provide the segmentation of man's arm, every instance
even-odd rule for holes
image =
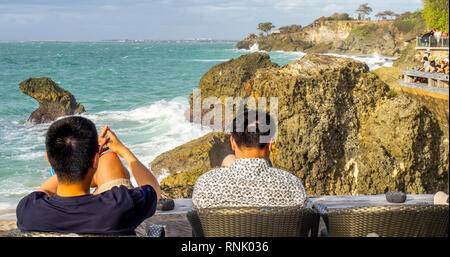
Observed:
[[[127,163],[137,182],[139,186],[149,185],[153,187],[157,195],[157,200],[159,200],[161,192],[159,184],[157,180],[145,165],[142,164],[128,148],[123,145],[117,137],[112,131],[108,129],[106,133],[109,139],[106,144],[109,149],[123,158]]]
[[[56,193],[57,189],[58,182],[57,177],[58,176],[54,175],[53,176],[46,180],[40,187],[37,191],[40,191],[46,193],[49,197],[54,194]]]

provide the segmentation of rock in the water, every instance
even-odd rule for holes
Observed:
[[[401,203],[405,202],[406,198],[406,194],[402,192],[387,192],[385,196],[387,201],[393,203]]]
[[[53,81],[49,78],[44,77],[40,78],[30,78],[20,83],[19,88],[23,93],[35,99],[39,104],[39,108],[32,112],[28,120],[30,123],[36,124],[50,122],[61,116],[77,114],[83,113],[85,111],[83,105],[77,103],[75,97],[69,92],[60,87]]]

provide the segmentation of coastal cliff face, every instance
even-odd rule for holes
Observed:
[[[350,59],[314,54],[309,54],[299,60],[294,61],[281,68],[271,67],[257,70],[244,86],[245,96],[278,97],[278,133],[275,143],[277,151],[276,156],[271,156],[274,166],[293,173],[302,180],[309,195],[364,194],[380,194],[390,191],[403,191],[407,193],[434,193],[439,190],[447,191],[448,183],[448,141],[444,138],[435,116],[422,104],[404,95],[393,94],[385,83],[376,75],[370,72],[366,64]],[[169,161],[173,154],[163,154]],[[188,155],[196,159],[199,153]],[[171,169],[172,174],[182,170]],[[227,87],[223,84],[212,87]]]
[[[370,54],[377,53],[390,56],[396,56],[404,49],[405,45],[403,42],[406,35],[400,31],[394,25],[394,21],[389,20],[385,21],[367,21],[354,20],[350,21],[325,21],[305,27],[300,31],[291,33],[272,34],[264,37],[252,38],[248,38],[237,43],[236,47],[239,49],[250,49],[250,47],[257,43],[259,50],[272,51],[280,50],[285,51],[301,51],[309,53],[323,53],[327,52],[357,54]]]
[[[69,92],[60,87],[53,81],[49,78],[43,77],[41,78],[30,78],[20,83],[19,88],[23,93],[35,99],[39,104],[39,108],[32,112],[28,120],[30,123],[36,124],[50,122],[62,116],[84,113],[84,106],[77,103],[75,97]]]

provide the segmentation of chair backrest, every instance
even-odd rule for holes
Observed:
[[[99,237],[112,236],[110,235],[106,235],[86,234],[66,233],[48,232],[28,232],[15,231],[8,233],[7,237]]]
[[[192,227],[194,236],[217,237],[292,237],[307,236],[311,230],[311,236],[316,236],[318,228],[319,216],[315,210],[308,208],[294,206],[292,207],[223,207],[199,209],[188,212],[187,217]]]
[[[16,231],[12,231],[7,234],[8,237],[137,237],[134,235],[125,235],[103,234],[86,234],[68,233],[46,232],[23,232],[18,230]],[[140,233],[136,230],[136,235],[143,237],[165,237],[165,229],[163,225],[155,224],[148,224],[145,229],[145,230]]]
[[[448,232],[448,222],[449,210],[448,206],[444,205],[388,205],[384,206],[374,206],[350,208],[334,211],[328,213],[328,235],[331,237],[364,237],[371,233],[375,233],[382,237],[440,237],[445,236]]]

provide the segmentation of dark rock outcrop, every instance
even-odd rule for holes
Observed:
[[[39,104],[39,108],[32,112],[28,120],[30,123],[36,124],[50,122],[61,116],[84,113],[84,106],[76,102],[75,97],[69,92],[60,87],[53,81],[49,78],[43,77],[41,78],[30,78],[20,83],[19,88],[23,93],[35,99]]]

